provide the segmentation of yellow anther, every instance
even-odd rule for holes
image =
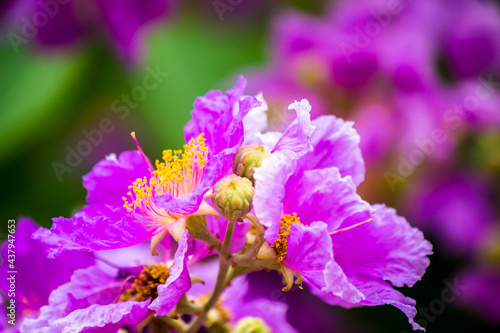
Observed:
[[[279,232],[278,230],[279,235],[276,239],[273,246],[278,253],[278,257],[277,261],[280,262],[284,260],[286,256],[287,248],[287,242],[290,232],[292,224],[297,223],[301,224],[300,219],[298,218],[296,213],[291,214],[293,215],[287,214],[283,215],[280,221],[279,226]]]
[[[143,179],[137,178],[129,188],[132,190],[126,194],[133,199],[130,205],[124,197],[125,204],[134,209],[139,206],[153,204],[153,201],[146,199],[161,195],[165,193],[169,193],[176,197],[193,190],[195,186],[199,183],[203,174],[202,171],[207,161],[208,149],[205,144],[205,140],[201,134],[196,140],[192,139],[184,146],[184,150],[164,150],[162,153],[162,161],[156,160],[155,165],[156,169],[152,170],[152,174],[150,178],[144,177]],[[126,208],[132,211],[132,208]]]
[[[149,266],[145,267],[137,279],[133,283],[131,288],[121,295],[120,300],[123,301],[133,300],[138,301],[144,301],[148,299],[153,300],[158,297],[157,287],[162,284],[165,284],[169,276],[169,270],[165,265],[160,264],[155,266]]]

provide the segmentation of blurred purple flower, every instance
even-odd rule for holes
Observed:
[[[457,279],[463,287],[460,291],[460,295],[458,295],[458,302],[464,307],[469,309],[479,316],[486,319],[490,322],[497,325],[500,323],[500,271],[493,267],[485,267],[481,268],[473,268],[458,275]]]
[[[144,34],[152,23],[166,17],[171,14],[177,1],[173,0],[149,0],[145,1],[131,0],[122,1],[112,0],[93,0],[89,1],[75,0],[68,0],[64,1],[58,0],[37,1],[31,0],[19,0],[12,3],[8,15],[8,19],[11,23],[20,28],[21,33],[20,38],[28,39],[35,38],[39,45],[45,47],[56,47],[74,44],[82,40],[84,36],[103,30],[109,38],[114,47],[125,62],[129,64],[136,62],[142,56],[144,44]]]
[[[465,174],[443,174],[441,175],[433,175],[427,179],[423,179],[415,187],[407,200],[408,204],[407,210],[412,219],[420,228],[439,237],[444,249],[453,254],[463,255],[476,252],[484,245],[494,221],[494,210],[489,198],[487,184],[484,178],[477,176]]]

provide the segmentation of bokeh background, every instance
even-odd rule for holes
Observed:
[[[446,0],[398,1],[401,11],[384,18],[382,12],[390,12],[395,0],[311,1],[302,0],[150,1],[90,1],[62,1],[54,15],[32,30],[28,26],[45,1],[11,0],[0,3],[1,26],[0,61],[0,169],[2,177],[0,208],[3,231],[9,218],[30,216],[41,225],[50,228],[54,216],[70,216],[86,203],[81,177],[108,154],[136,148],[129,132],[134,131],[147,155],[160,157],[162,149],[183,147],[183,126],[189,119],[194,99],[210,90],[230,88],[240,73],[249,79],[249,94],[263,93],[270,106],[271,127],[278,128],[286,123],[285,107],[296,99],[309,98],[316,114],[332,114],[356,122],[367,165],[367,176],[359,191],[371,203],[386,202],[422,230],[435,246],[426,275],[414,288],[402,288],[404,294],[417,300],[417,317],[428,332],[492,332],[500,330],[500,87],[494,84],[500,81],[500,5],[499,1]],[[404,315],[395,308],[386,306],[345,310],[325,304],[304,289],[275,297],[281,278],[273,273],[252,274],[252,291],[289,302],[288,320],[303,332],[406,332],[411,330]],[[443,290],[457,283],[468,287],[452,301],[443,301]],[[476,106],[473,97],[482,79],[493,83],[483,88],[489,95]],[[411,172],[401,172],[401,156],[408,161],[412,156],[418,163],[410,163]],[[442,129],[448,139],[434,140],[433,129]],[[379,30],[363,32],[371,22],[377,22]],[[157,80],[144,81],[153,72],[160,73]],[[73,157],[76,150],[85,151],[85,156]]]

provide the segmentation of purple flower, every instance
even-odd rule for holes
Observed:
[[[405,219],[396,215],[395,211],[382,205],[371,206],[356,195],[356,187],[364,178],[364,165],[359,146],[359,137],[351,124],[331,116],[320,117],[311,123],[309,116],[310,104],[304,100],[290,105],[297,111],[297,119],[286,129],[269,156],[255,172],[254,176],[256,180],[254,202],[255,212],[261,223],[267,227],[265,238],[275,249],[289,289],[293,280],[293,272],[307,283],[328,303],[346,306],[391,304],[402,310],[408,317],[414,328],[420,327],[412,320],[416,313],[414,300],[405,297],[391,286],[411,286],[420,279],[429,263],[427,256],[432,253],[430,243],[426,241],[420,231],[411,227]]]
[[[23,319],[36,317],[41,307],[48,304],[50,291],[69,281],[71,276],[75,270],[93,265],[95,261],[89,254],[70,251],[55,259],[47,259],[43,252],[42,245],[37,241],[30,238],[38,227],[31,219],[21,218],[18,222],[15,233],[2,243],[2,263],[0,271],[0,286],[4,297],[15,300],[16,323],[20,323]],[[8,278],[15,275],[15,298],[13,298]]]
[[[459,5],[452,3],[445,8],[450,11],[453,21],[448,25],[443,37],[444,45],[443,52],[454,75],[458,78],[474,78],[480,74],[500,73],[500,63],[499,59],[500,51],[500,40],[497,33],[500,28],[500,16],[498,8],[495,4],[487,2],[482,2],[461,1]],[[458,27],[454,22],[462,22]]]
[[[433,174],[423,178],[405,201],[409,203],[406,208],[409,215],[413,217],[419,227],[438,237],[444,250],[454,254],[466,254],[480,249],[485,243],[493,225],[495,212],[488,196],[488,184],[484,177],[463,173],[448,172],[441,174]]]
[[[49,298],[49,304],[41,308],[38,318],[26,320],[21,329],[26,332],[79,332],[99,329],[104,332],[115,332],[124,325],[137,325],[144,321],[156,311],[156,316],[171,311],[181,297],[191,286],[187,265],[188,234],[186,230],[179,240],[179,246],[176,252],[172,266],[168,268],[162,263],[115,269],[108,267],[104,268],[97,265],[76,271],[69,282],[59,287],[52,292]]]
[[[80,41],[87,35],[93,31],[103,30],[106,36],[110,38],[111,42],[125,62],[130,63],[136,62],[143,54],[144,34],[152,23],[168,16],[173,10],[176,1],[168,0],[150,0],[139,2],[134,0],[120,1],[113,0],[73,1],[56,1],[40,2],[32,0],[25,1],[19,0],[18,3],[12,3],[8,19],[20,29],[21,33],[13,42],[16,47],[34,37],[39,44],[44,47],[57,47],[71,45]]]
[[[185,127],[186,144],[183,150],[164,150],[163,155],[163,162],[156,161],[154,168],[138,144],[139,151],[124,152],[117,158],[113,155],[98,163],[89,174],[84,176],[84,185],[88,191],[87,201],[89,205],[69,219],[62,217],[55,219],[51,231],[41,229],[34,235],[45,243],[50,257],[55,257],[64,250],[77,249],[90,252],[125,247],[141,243],[151,238],[152,253],[155,253],[155,247],[169,232],[177,241],[184,231],[187,215],[217,215],[216,211],[204,199],[208,192],[217,181],[227,174],[231,166],[232,156],[243,142],[244,136],[243,118],[252,109],[260,106],[260,101],[251,97],[243,97],[243,92],[246,86],[246,80],[241,76],[236,86],[224,95],[219,91],[210,91],[206,96],[198,98],[194,104],[193,119]]]
[[[472,80],[464,80],[453,94],[454,102],[461,107],[453,113],[447,114],[451,118],[448,125],[453,131],[465,126],[473,132],[478,131],[497,131],[500,126],[500,114],[497,112],[496,107],[500,101],[500,94],[497,89],[497,80],[490,74]]]
[[[475,267],[461,273],[454,279],[453,283],[458,286],[454,292],[454,296],[458,297],[458,301],[460,305],[471,310],[479,316],[494,324],[498,325],[500,321],[500,271],[494,267]]]

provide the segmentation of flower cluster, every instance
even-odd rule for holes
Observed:
[[[161,161],[151,163],[137,142],[138,150],[108,156],[83,177],[83,183],[88,192],[87,205],[71,218],[55,217],[51,230],[40,228],[34,232],[32,223],[25,222],[18,227],[28,251],[34,251],[38,257],[43,249],[47,256],[39,259],[40,267],[32,267],[31,271],[46,292],[35,302],[30,293],[34,287],[27,283],[22,292],[27,301],[20,332],[141,332],[296,332],[286,320],[287,305],[252,295],[245,277],[247,273],[264,269],[275,271],[283,277],[283,293],[295,286],[308,288],[325,302],[345,308],[390,304],[402,310],[415,330],[421,328],[413,319],[416,313],[414,300],[405,296],[393,287],[412,286],[422,277],[428,265],[432,247],[421,232],[385,205],[370,205],[355,192],[364,179],[365,167],[359,144],[360,138],[351,123],[332,116],[324,116],[311,120],[311,106],[307,100],[295,101],[288,110],[294,120],[280,132],[268,129],[267,106],[261,95],[254,97],[243,95],[247,81],[241,76],[235,87],[224,94],[213,90],[195,101],[191,120],[184,128],[186,143],[183,150],[164,150]],[[272,303],[271,311],[261,311],[262,304]]]

